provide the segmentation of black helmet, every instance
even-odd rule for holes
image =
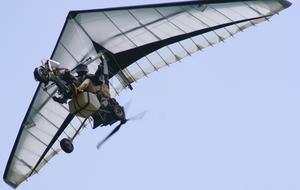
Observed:
[[[76,73],[79,74],[84,74],[88,73],[88,69],[87,65],[83,64],[79,64],[76,68]]]
[[[35,80],[40,81],[38,82],[42,82],[46,84],[49,82],[49,74],[46,68],[42,66],[35,68],[34,72],[34,76]]]

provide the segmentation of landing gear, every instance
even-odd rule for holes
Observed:
[[[74,147],[71,141],[72,140],[70,140],[66,138],[65,138],[60,141],[60,145],[62,149],[65,153],[71,153],[74,149]]]

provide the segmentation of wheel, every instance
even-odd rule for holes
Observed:
[[[118,105],[114,105],[116,106],[113,106],[113,112],[118,119],[123,120],[125,119],[125,114],[123,108]]]
[[[36,80],[40,82],[47,83],[49,79],[49,75],[47,71],[44,67],[40,66],[40,67],[35,68],[34,72],[34,76]]]
[[[60,141],[60,145],[62,149],[65,153],[71,153],[74,149],[74,147],[72,143],[69,139],[65,138]]]

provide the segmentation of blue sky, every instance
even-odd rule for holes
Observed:
[[[300,51],[299,44],[300,25],[296,21],[299,17],[300,8],[298,2],[294,2],[293,6],[276,16],[268,23],[264,23],[238,34],[234,38],[186,58],[180,62],[159,71],[133,85],[134,91],[124,91],[118,99],[122,104],[131,100],[132,105],[128,114],[133,115],[144,110],[149,111],[143,120],[129,123],[99,151],[94,146],[113,128],[87,129],[75,140],[75,152],[69,155],[60,152],[39,174],[32,177],[18,188],[22,190],[43,189],[121,189],[164,189],[247,190],[284,189],[295,190],[300,189],[300,161],[299,144],[300,124],[299,55]],[[112,7],[163,2],[158,0],[136,1],[53,1],[49,2],[35,1],[13,1],[0,2],[2,9],[0,13],[2,20],[0,33],[1,41],[2,92],[0,102],[2,106],[1,117],[2,123],[0,137],[0,173],[2,174],[21,123],[37,86],[32,74],[33,69],[40,64],[40,59],[50,57],[69,10],[73,10]],[[0,190],[11,189],[2,180],[0,186]]]

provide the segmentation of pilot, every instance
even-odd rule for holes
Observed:
[[[101,100],[101,98],[110,98],[111,96],[109,90],[109,84],[107,71],[106,73],[104,64],[107,63],[103,55],[102,57],[100,57],[102,61],[98,66],[98,68],[95,74],[89,74],[87,65],[83,64],[79,64],[76,69],[78,85],[77,83],[77,89],[79,92],[88,91],[86,92],[91,92],[97,95],[98,99]]]

